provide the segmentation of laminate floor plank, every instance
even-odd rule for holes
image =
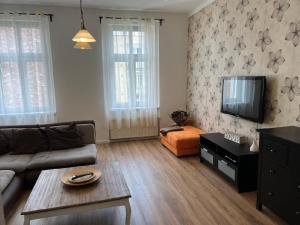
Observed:
[[[196,156],[183,158],[177,158],[162,146],[158,140],[146,140],[142,141],[133,141],[103,144],[97,146],[98,150],[97,159],[99,163],[118,161],[132,196],[131,200],[132,214],[131,225],[285,225],[285,223],[265,208],[261,213],[255,209],[256,192],[251,192],[239,194],[233,187],[219,175],[205,165],[199,162],[199,158]],[[63,216],[40,220],[33,221],[31,225],[124,225],[125,211],[122,207],[114,208],[81,213],[81,214]],[[24,192],[19,201],[18,206],[15,212],[8,220],[8,225],[19,225],[23,223],[23,218],[20,214],[24,206],[29,195],[29,192]]]

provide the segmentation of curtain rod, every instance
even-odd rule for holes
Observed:
[[[102,23],[102,19],[104,18],[111,19],[129,19],[136,20],[140,19],[142,20],[146,20],[146,18],[129,18],[117,17],[107,16],[105,17],[101,16],[99,17],[100,23],[100,24]],[[159,19],[153,19],[159,21],[161,27],[163,23],[163,21],[166,19],[162,19],[163,18]]]
[[[53,19],[53,17],[55,15],[46,13],[45,14],[43,13],[29,13],[21,12],[17,13],[11,12],[0,12],[0,14],[7,14],[5,13],[9,14],[14,15],[12,14],[25,15],[42,15],[49,16],[50,20],[51,23]]]

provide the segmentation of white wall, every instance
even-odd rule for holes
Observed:
[[[96,121],[97,133],[97,141],[103,141],[108,140],[108,131],[105,126],[104,119],[104,106],[102,77],[100,40],[100,30],[99,15],[106,16],[111,15],[129,17],[140,15],[146,17],[164,18],[165,20],[160,29],[160,91],[161,95],[160,99],[161,111],[161,126],[165,126],[171,123],[168,117],[169,113],[177,109],[185,109],[186,103],[186,61],[187,39],[187,15],[181,14],[133,12],[118,11],[105,11],[98,9],[85,9],[86,26],[91,32],[97,40],[93,50],[88,50],[84,51],[73,49],[72,37],[80,29],[80,17],[78,8],[64,7],[56,7],[8,5],[0,5],[0,11],[52,13],[54,14],[53,21],[50,25],[50,27],[53,61],[53,66],[56,96],[58,121],[65,121],[87,119],[93,119]]]

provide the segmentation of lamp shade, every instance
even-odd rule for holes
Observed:
[[[91,42],[96,42],[96,40],[91,34],[88,30],[84,29],[80,29],[82,30],[79,30],[73,38],[72,41],[77,42],[82,42],[86,43]]]
[[[91,45],[87,42],[76,42],[74,46],[75,49],[79,49],[83,50],[88,49],[92,49]]]

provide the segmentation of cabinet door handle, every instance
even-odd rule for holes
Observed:
[[[237,162],[237,161],[233,159],[226,155],[225,154],[225,158],[229,159],[230,160],[235,163]]]
[[[270,192],[268,192],[268,196],[271,196],[269,197],[274,196],[274,193]]]
[[[271,148],[271,149],[268,150],[272,153],[275,153],[275,150]]]

